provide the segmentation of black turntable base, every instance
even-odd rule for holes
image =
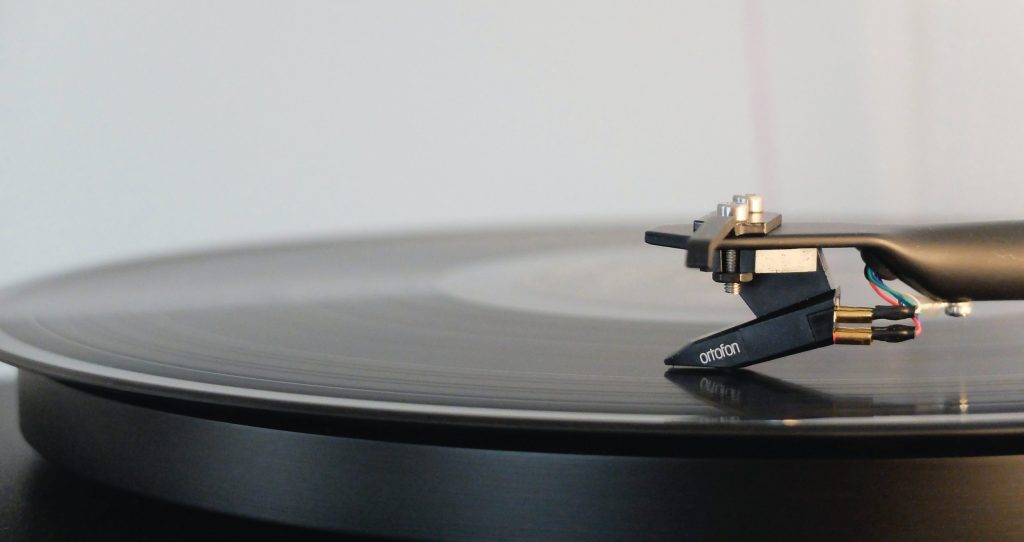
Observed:
[[[21,429],[28,442],[48,460],[94,480],[141,495],[222,513],[329,531],[390,538],[440,540],[674,540],[776,537],[891,540],[1020,539],[1024,530],[1024,340],[1015,328],[1024,312],[1018,304],[994,305],[963,321],[931,319],[926,336],[910,344],[824,348],[735,372],[667,370],[661,360],[686,340],[748,317],[740,302],[686,273],[678,254],[643,246],[641,227],[368,239],[287,245],[147,260],[56,277],[7,292],[0,302],[0,358],[19,367]],[[851,299],[859,294],[858,267],[847,265],[848,273],[834,275]]]

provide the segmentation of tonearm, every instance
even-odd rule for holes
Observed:
[[[886,226],[873,224],[783,223],[781,214],[764,211],[760,195],[735,195],[731,201],[691,223],[658,227],[646,232],[646,243],[687,250],[686,266],[710,273],[714,281],[724,284],[725,291],[740,296],[757,317],[751,321],[698,338],[665,360],[667,365],[703,367],[741,367],[833,344],[870,345],[873,341],[900,342],[916,338],[921,332],[919,312],[923,304],[913,295],[894,289],[884,281],[898,279],[935,303],[942,304],[950,316],[966,316],[970,311],[972,301],[1024,299],[1024,222],[1016,221],[918,226]],[[839,290],[831,285],[822,248],[852,247],[860,250],[869,284],[890,304],[873,307],[847,307],[839,304]],[[879,320],[912,322],[903,324],[870,325]]]

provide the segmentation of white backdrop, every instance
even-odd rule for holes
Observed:
[[[79,265],[141,254],[258,240],[474,225],[633,219],[643,222],[689,217],[734,192],[757,190],[791,219],[810,213],[873,215],[895,220],[1020,216],[1023,197],[1024,2],[758,1],[697,2],[399,1],[0,1],[0,285]]]

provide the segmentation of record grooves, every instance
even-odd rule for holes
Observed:
[[[753,370],[722,372],[666,370],[660,359],[684,338],[705,333],[742,313],[711,285],[686,282],[676,255],[643,246],[636,227],[582,230],[540,230],[290,244],[139,261],[57,277],[8,291],[0,300],[0,358],[23,369],[19,381],[23,433],[44,456],[86,476],[139,493],[222,512],[341,532],[416,539],[703,539],[755,532],[842,539],[841,526],[882,539],[925,534],[934,540],[1024,532],[1018,488],[1024,483],[1024,341],[1003,316],[1024,311],[1010,303],[965,322],[931,324],[929,341],[898,349],[830,349],[793,356]]]

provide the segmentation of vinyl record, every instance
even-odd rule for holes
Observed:
[[[683,252],[642,244],[643,227],[581,230],[546,230],[315,242],[144,260],[47,279],[6,293],[0,303],[0,348],[4,359],[26,369],[69,382],[201,402],[350,417],[518,428],[623,429],[633,432],[824,432],[874,430],[920,431],[1013,428],[1024,420],[1024,339],[1012,323],[1022,307],[1015,303],[981,305],[970,319],[927,318],[922,339],[901,345],[835,346],[773,361],[727,377],[705,372],[667,371],[662,359],[693,337],[751,318],[740,300],[725,294],[706,275],[683,267]],[[855,252],[829,252],[834,281],[848,292],[843,301],[869,301]]]

